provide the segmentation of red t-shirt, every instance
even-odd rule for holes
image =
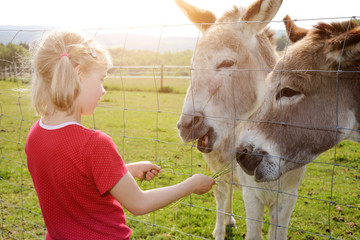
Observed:
[[[109,194],[109,189],[115,185],[127,171],[126,167],[112,139],[102,131],[91,130],[72,122],[53,127],[42,124],[40,120],[35,123],[29,133],[25,146],[28,168],[32,177],[35,188],[37,192],[43,216],[48,232],[46,239],[102,239],[129,239],[132,230],[126,225],[124,212],[119,203]]]

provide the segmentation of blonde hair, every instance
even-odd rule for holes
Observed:
[[[60,30],[56,30],[51,32],[36,46],[32,50],[33,54],[32,63],[33,76],[32,77],[32,99],[36,112],[42,116],[51,114],[56,111],[64,111],[69,114],[73,112],[74,108],[74,102],[78,95],[80,90],[80,80],[79,75],[75,68],[79,66],[81,72],[86,73],[95,68],[103,68],[108,69],[112,67],[111,59],[107,50],[91,38],[82,33]]]

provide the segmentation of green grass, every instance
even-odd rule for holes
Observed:
[[[104,88],[108,90],[120,91],[124,90],[127,91],[146,92],[150,92],[171,93],[177,93],[184,94],[190,82],[189,77],[181,78],[164,78],[162,85],[161,84],[160,77],[148,78],[142,78],[140,77],[136,79],[132,78],[110,76],[106,80],[104,84]]]
[[[156,93],[153,80],[145,79],[138,80],[132,79],[124,80],[125,92],[120,80],[110,78],[104,83],[108,90],[94,116],[88,116],[83,119],[83,123],[86,127],[99,129],[109,134],[114,140],[126,163],[147,160],[157,163],[163,167],[163,173],[151,182],[141,182],[141,188],[147,189],[175,184],[196,173],[202,173],[212,176],[199,152],[189,144],[183,144],[179,139],[176,127],[181,111],[188,80],[176,80],[176,83],[166,82],[165,86],[173,90],[168,93]],[[289,239],[328,239],[330,230],[332,237],[340,239],[360,239],[360,171],[360,149],[358,144],[350,142],[342,142],[337,147],[322,154],[315,162],[308,165],[305,176],[298,193],[299,197],[290,221]],[[31,179],[26,166],[26,157],[24,151],[24,145],[29,128],[37,119],[30,105],[28,86],[12,82],[0,81],[0,204],[2,221],[0,235],[2,239],[29,239],[44,238],[45,229],[36,194],[33,188]],[[143,216],[134,216],[126,211],[127,223],[133,230],[132,239],[185,239],[210,238],[215,224],[216,212],[214,193],[210,192],[201,196],[193,195],[185,198],[175,207],[168,207]],[[233,210],[236,220],[236,228],[228,228],[231,235],[226,239],[243,239],[246,233],[245,210],[240,190],[234,193]],[[269,217],[265,215],[263,235],[266,239],[269,223]],[[332,165],[336,156],[337,166]]]

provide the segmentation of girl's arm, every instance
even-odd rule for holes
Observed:
[[[166,187],[144,191],[140,189],[135,180],[128,171],[114,186],[110,191],[113,197],[117,199],[120,203],[123,206],[130,212],[135,215],[142,215],[164,207],[175,201],[192,193],[199,194],[204,194],[210,190],[215,182],[212,178],[202,174],[196,174],[182,182],[178,184]]]

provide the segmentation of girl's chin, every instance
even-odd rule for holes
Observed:
[[[93,111],[86,111],[81,114],[83,116],[92,115],[94,113],[94,109]]]

